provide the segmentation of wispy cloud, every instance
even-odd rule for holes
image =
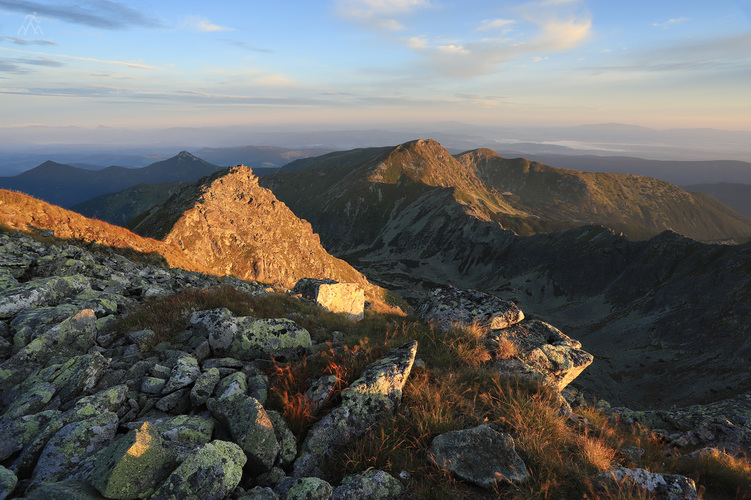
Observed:
[[[206,32],[216,32],[235,31],[235,28],[215,24],[201,16],[193,15],[185,18],[181,24],[180,28],[187,31]]]
[[[64,54],[51,54],[42,52],[30,51],[25,50],[0,47],[0,51],[8,51],[42,56],[47,57],[52,57],[83,61],[93,62],[116,65],[124,66],[143,69],[155,69],[158,67],[135,62],[111,60],[107,60]]]
[[[54,46],[59,44],[51,41],[39,39],[32,40],[28,39],[10,36],[0,36],[0,40],[7,40],[17,45],[25,45],[23,46],[32,45],[40,45],[47,46],[51,45]]]
[[[656,22],[652,24],[653,27],[663,29],[667,29],[675,25],[678,25],[686,22],[689,19],[686,17],[681,17],[679,18],[673,18],[661,23]]]
[[[359,24],[367,28],[382,31],[399,31],[407,28],[398,18],[420,9],[428,8],[432,6],[429,0],[337,0],[336,11],[341,17]]]
[[[485,31],[506,28],[504,29],[509,29],[506,27],[516,24],[516,20],[506,19],[499,19],[487,20],[487,19],[482,21],[480,26],[475,31]]]
[[[251,52],[264,53],[273,53],[274,51],[270,49],[265,48],[261,48],[253,46],[245,42],[236,40],[228,39],[225,38],[220,40],[226,43],[237,48]]]
[[[0,0],[0,8],[10,11],[28,15],[33,12],[37,17],[45,17],[96,28],[115,30],[136,27],[156,28],[163,26],[160,22],[124,4],[108,0],[84,1],[65,3],[44,3],[22,0]]]
[[[534,56],[543,60],[546,53],[572,49],[585,41],[591,32],[592,19],[582,0],[538,0],[522,4],[515,10],[520,20],[507,20],[483,21],[481,28],[487,24],[489,30],[492,24],[499,28],[515,24],[533,27],[532,35],[526,38],[490,37],[448,44],[431,42],[423,37],[412,37],[405,40],[407,46],[425,57],[426,64],[434,70],[446,76],[466,79],[495,72],[499,65],[520,56]]]
[[[52,67],[60,67],[65,65],[60,62],[50,58],[44,57],[34,59],[30,58],[25,58],[15,59],[15,61],[21,64]]]

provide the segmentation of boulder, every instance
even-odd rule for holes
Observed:
[[[215,390],[215,394],[218,398],[230,396],[234,394],[247,394],[247,376],[242,372],[236,372],[221,379],[217,385]]]
[[[48,425],[53,420],[59,420],[61,411],[51,410],[13,419],[3,417],[0,421],[0,461],[3,461],[15,453],[23,449],[39,435]]]
[[[628,493],[633,492],[637,494],[646,492],[652,498],[659,500],[698,500],[699,498],[694,481],[687,477],[676,475],[665,475],[657,473],[653,473],[641,468],[630,469],[626,468],[620,468],[598,474],[595,479],[595,485],[599,490],[610,494],[617,493]]]
[[[313,426],[304,441],[299,455],[294,465],[294,475],[298,477],[322,474],[317,464],[335,448],[349,441],[351,437],[361,435],[380,420],[394,412],[401,400],[402,390],[414,362],[418,342],[412,341],[389,353],[366,368],[358,379],[351,384],[347,390],[343,391],[341,404]]]
[[[363,473],[346,476],[342,481],[340,486],[335,489],[333,495],[333,500],[392,500],[398,498],[401,494],[403,490],[402,484],[395,478],[389,474],[380,470],[371,469]]]
[[[17,485],[18,479],[14,473],[6,468],[0,465],[0,500],[4,500],[9,497]]]
[[[477,324],[493,329],[505,328],[524,320],[524,313],[512,302],[504,300],[492,295],[473,290],[462,290],[449,286],[431,289],[413,313],[422,320],[435,323],[443,330],[448,330],[455,326],[465,326]]]
[[[357,283],[340,283],[330,279],[303,278],[297,282],[291,293],[300,294],[304,297],[315,301],[324,308],[332,312],[346,314],[353,320],[363,319],[365,299],[363,286]]]
[[[24,497],[25,499],[38,500],[102,500],[101,496],[97,490],[90,486],[87,482],[79,480],[67,480],[65,481],[45,484],[35,489]]]
[[[118,424],[117,414],[106,412],[85,420],[68,424],[62,427],[47,443],[42,452],[32,475],[32,485],[39,485],[43,483],[60,481],[68,477],[75,467],[84,462],[85,459],[107,446],[114,438]]]
[[[306,477],[302,478],[289,478],[281,483],[275,490],[281,500],[330,500],[333,493],[333,487],[327,482],[316,477]]]
[[[248,395],[236,394],[224,398],[207,400],[207,406],[212,414],[230,433],[234,442],[238,443],[248,457],[249,465],[258,471],[258,473],[266,471],[273,466],[280,450],[274,431],[273,425],[266,411],[258,401]]]
[[[23,283],[0,291],[0,319],[10,318],[26,310],[45,305],[55,305],[67,297],[72,297],[90,287],[89,279],[81,274],[72,276],[60,277],[55,276]]]
[[[527,481],[530,477],[525,464],[515,451],[513,438],[506,434],[498,432],[484,424],[471,429],[447,432],[434,438],[428,451],[428,459],[438,467],[452,472],[461,478],[485,488],[491,489],[500,483],[518,484]]]
[[[165,395],[192,385],[199,377],[201,373],[197,360],[191,356],[181,356],[177,361],[171,371],[170,378],[162,390],[162,394]]]
[[[191,402],[194,406],[200,406],[206,403],[206,402],[213,393],[215,388],[220,380],[220,374],[219,369],[214,367],[209,369],[201,374],[195,382],[190,394]]]
[[[91,476],[91,483],[105,498],[128,500],[146,497],[154,491],[178,465],[173,455],[163,445],[162,439],[156,427],[145,421],[140,428],[131,430],[128,434],[115,441],[98,455]]]
[[[233,442],[215,440],[203,446],[196,452],[190,455],[172,472],[164,483],[151,496],[151,500],[178,500],[188,498],[199,498],[203,500],[221,500],[228,496],[237,486],[242,478],[243,468],[247,459],[241,448]]]
[[[266,487],[256,486],[242,495],[236,500],[279,500],[278,496],[270,487]]]
[[[234,318],[229,310],[224,308],[192,313],[189,323],[194,330],[207,335],[213,355],[218,357],[225,356],[247,361],[272,356],[276,358],[299,358],[312,344],[309,332],[289,319],[279,318],[258,319],[251,317]]]
[[[275,435],[280,446],[280,450],[277,460],[281,467],[285,467],[293,463],[297,455],[297,441],[295,436],[290,429],[283,417],[278,413],[272,410],[268,410],[267,414],[272,423]]]

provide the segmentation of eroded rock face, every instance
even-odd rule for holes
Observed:
[[[522,483],[531,477],[523,461],[515,451],[513,438],[507,434],[500,433],[485,425],[471,429],[447,432],[434,438],[428,451],[428,459],[438,467],[452,472],[461,478],[485,488],[491,488],[501,483]]]
[[[415,315],[426,321],[436,323],[443,329],[447,330],[454,326],[465,326],[477,324],[493,329],[499,329],[506,328],[523,320],[524,316],[523,312],[513,303],[488,294],[473,290],[462,290],[447,286],[432,289],[418,306],[415,311]]]
[[[387,415],[394,412],[401,400],[403,386],[411,370],[417,350],[417,341],[412,341],[392,351],[382,358],[366,368],[358,379],[351,384],[342,394],[342,401],[340,405],[312,427],[303,443],[302,448],[294,466],[294,473],[296,477],[321,474],[317,469],[319,461],[334,448],[348,441],[351,437],[361,435],[382,418]]]
[[[314,301],[324,308],[332,312],[347,314],[351,319],[358,320],[363,319],[365,299],[363,286],[357,283],[341,283],[328,279],[303,278],[296,283],[292,292]]]

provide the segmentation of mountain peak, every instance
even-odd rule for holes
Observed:
[[[200,161],[204,161],[185,150],[184,150],[180,152],[173,158],[180,160]]]

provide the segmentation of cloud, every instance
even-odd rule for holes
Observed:
[[[235,28],[214,24],[204,17],[195,15],[186,17],[181,24],[181,29],[188,31],[207,32],[214,32],[235,31]]]
[[[56,43],[51,41],[38,39],[32,40],[10,36],[0,36],[0,39],[11,41],[13,43],[19,45],[59,45]]]
[[[56,60],[45,57],[40,57],[42,58],[30,59],[32,58],[15,59],[15,61],[21,64],[54,67],[59,67],[64,66],[64,64]]]
[[[44,3],[22,0],[0,0],[0,8],[10,11],[27,15],[34,12],[37,17],[45,17],[96,28],[116,30],[134,27],[157,28],[163,26],[160,22],[141,13],[123,4],[108,0],[84,1],[69,3]]]
[[[6,51],[23,53],[28,54],[62,58],[81,61],[94,62],[108,64],[125,66],[134,68],[147,69],[156,69],[157,67],[135,62],[111,60],[107,60],[85,57],[63,54],[51,54],[42,52],[30,51],[25,50],[0,47],[0,51]]]
[[[545,59],[545,53],[568,50],[585,42],[591,33],[592,19],[581,0],[538,0],[523,4],[515,9],[520,20],[507,20],[483,21],[480,27],[495,25],[499,28],[513,24],[520,27],[516,32],[521,32],[523,27],[530,26],[531,35],[524,37],[520,34],[513,37],[489,37],[450,44],[440,43],[432,43],[423,37],[413,37],[405,39],[405,45],[425,57],[425,64],[440,74],[451,77],[468,79],[473,77],[495,73],[499,65],[521,56],[533,56]]]
[[[337,0],[336,11],[339,16],[350,21],[355,22],[367,28],[379,31],[400,31],[407,28],[396,18],[412,13],[417,10],[431,7],[430,0]]]
[[[681,24],[689,20],[685,17],[681,17],[679,18],[674,18],[664,22],[660,23],[655,22],[651,25],[654,27],[663,29],[667,29],[675,25]]]
[[[249,44],[245,42],[236,40],[229,39],[221,39],[221,41],[240,49],[252,52],[263,53],[268,53],[266,54],[274,53],[274,51],[270,49],[256,47]]]
[[[516,24],[516,20],[504,19],[496,19],[492,20],[482,20],[480,27],[477,28],[476,31],[485,31],[503,28],[507,27],[511,25]]]

